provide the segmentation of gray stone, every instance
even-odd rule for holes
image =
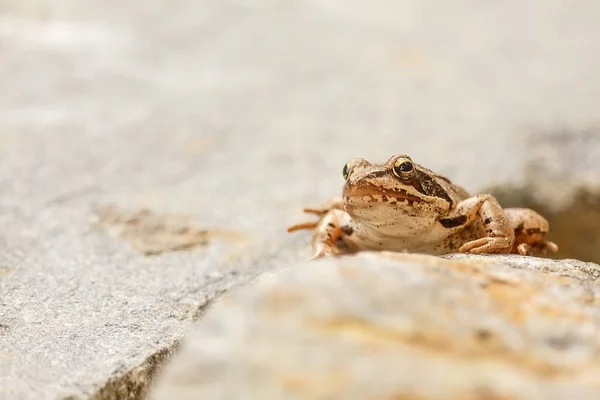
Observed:
[[[434,257],[393,253],[363,253],[358,255],[296,264],[222,297],[210,309],[182,345],[180,352],[163,371],[150,397],[155,400],[180,399],[410,399],[458,398],[465,399],[516,398],[539,399],[596,399],[600,394],[600,363],[598,359],[600,316],[598,297],[600,265],[572,260],[557,261],[517,256],[451,256],[446,260]]]
[[[201,308],[220,293],[310,254],[308,234],[287,235],[284,228],[305,218],[299,211],[340,193],[342,164],[356,156],[380,161],[399,151],[409,153],[416,161],[445,174],[471,191],[494,190],[507,203],[534,204],[551,218],[554,236],[566,256],[599,261],[597,164],[600,153],[597,119],[600,93],[598,39],[600,2],[581,0],[574,6],[558,0],[524,2],[513,0],[491,5],[464,0],[447,1],[315,2],[254,0],[189,1],[0,0],[0,397],[9,399],[140,398],[158,365],[202,313]]]

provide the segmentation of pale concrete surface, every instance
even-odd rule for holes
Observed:
[[[576,191],[565,185],[597,187],[599,91],[598,1],[508,1],[492,5],[474,1],[252,1],[183,1],[0,0],[0,399],[86,398],[180,339],[204,302],[220,291],[309,254],[307,235],[285,235],[285,226],[303,220],[299,210],[340,192],[342,166],[352,156],[381,160],[397,152],[410,153],[416,161],[444,173],[473,191],[510,184],[534,193],[536,200],[564,207]],[[133,216],[145,207],[158,216],[158,224],[141,232],[152,246],[178,248],[191,241],[182,224],[209,241],[187,250],[143,256],[124,219],[94,221],[96,213],[115,203],[122,214]],[[569,143],[537,147],[565,129]]]
[[[314,399],[597,399],[600,393],[600,361],[596,355],[600,347],[598,302],[600,265],[572,260],[558,261],[517,256],[489,257],[473,256],[447,260],[429,256],[365,253],[357,256],[295,264],[244,288],[237,288],[215,302],[160,376],[150,398],[157,400],[226,399]]]

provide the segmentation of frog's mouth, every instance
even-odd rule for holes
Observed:
[[[414,203],[422,203],[426,201],[422,198],[412,194],[404,189],[383,189],[374,185],[367,184],[369,185],[353,186],[345,185],[343,192],[343,197],[346,199],[350,199],[358,197],[368,196],[372,197],[374,201],[382,203],[391,202],[400,202],[407,201],[411,205]],[[381,200],[375,200],[375,196],[381,196]]]

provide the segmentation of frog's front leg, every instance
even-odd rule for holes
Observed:
[[[328,201],[318,208],[305,208],[303,212],[317,215],[321,218],[315,222],[310,222],[302,223],[289,227],[286,231],[291,232],[306,229],[313,229],[312,242],[312,246],[314,253],[312,259],[327,256],[333,256],[341,254],[344,251],[338,247],[340,238],[351,250],[356,247],[348,238],[351,233],[350,223],[351,219],[348,213],[344,211],[343,199],[339,196]]]
[[[513,247],[513,252],[523,255],[531,255],[534,253],[546,254],[548,251],[553,252],[558,252],[558,246],[554,243],[546,239],[549,231],[549,224],[547,220],[533,210],[525,208],[508,208],[504,210],[515,233],[515,241]]]
[[[334,208],[330,210],[321,218],[313,232],[312,237],[313,259],[328,256],[337,256],[345,251],[338,246],[340,238],[350,249],[354,247],[347,237],[352,234],[352,229],[350,226],[351,219],[348,213],[343,210]]]
[[[502,208],[495,198],[488,194],[479,194],[461,201],[453,211],[439,221],[443,226],[449,229],[462,229],[467,226],[478,218],[480,218],[484,226],[486,236],[463,244],[459,249],[460,252],[467,252],[476,254],[487,253],[507,253],[511,252],[514,241],[514,231],[510,224],[507,216]]]

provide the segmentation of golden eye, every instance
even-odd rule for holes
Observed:
[[[396,176],[400,178],[405,178],[411,176],[414,171],[414,166],[411,160],[404,158],[398,158],[395,162],[393,167],[393,171]]]
[[[342,171],[344,179],[347,180],[350,174],[350,169],[347,162],[347,164],[345,164]]]

